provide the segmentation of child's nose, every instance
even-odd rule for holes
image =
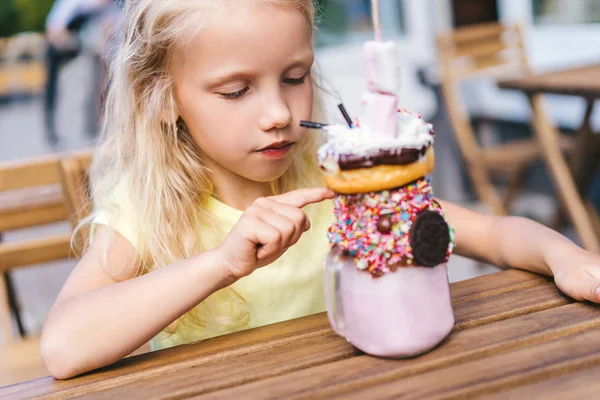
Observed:
[[[275,95],[272,95],[265,99],[261,116],[259,122],[260,129],[266,132],[276,129],[282,129],[290,125],[292,118],[291,112],[284,99],[279,93]]]

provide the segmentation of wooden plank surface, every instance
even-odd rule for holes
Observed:
[[[524,384],[600,365],[600,328],[598,328],[547,343],[532,346],[440,369],[410,377],[342,394],[339,399],[392,398],[401,394],[404,399],[425,399],[476,398],[481,395]]]
[[[481,359],[486,360],[492,355],[521,350],[535,344],[543,343],[578,334],[600,326],[600,310],[596,307],[583,304],[573,304],[567,306],[523,316],[467,330],[453,332],[445,342],[434,351],[414,359],[402,360],[389,360],[366,356],[360,356],[294,373],[220,391],[206,397],[209,398],[235,398],[245,393],[249,397],[258,399],[299,398],[330,398],[336,395],[342,397],[357,390],[383,385],[411,376],[419,377],[426,372]],[[364,398],[375,398],[367,394]]]
[[[71,234],[67,234],[16,242],[5,242],[0,245],[0,272],[7,271],[16,267],[20,267],[62,259],[69,258],[71,254]]]
[[[199,366],[234,358],[247,354],[258,353],[266,349],[275,348],[312,337],[322,337],[331,333],[328,321],[322,313],[297,320],[292,320],[277,324],[210,339],[195,345],[187,345],[125,359],[119,362],[115,366],[70,380],[58,381],[48,377],[3,388],[0,388],[0,398],[28,399],[40,396],[44,398],[61,398],[88,393],[129,383],[142,379],[160,376],[184,369],[195,368]]]
[[[453,304],[457,304],[463,302],[498,294],[506,293],[518,289],[535,286],[545,283],[550,282],[551,278],[529,273],[521,270],[512,269],[493,274],[457,282],[451,284],[451,289]]]
[[[587,368],[583,370],[578,370],[571,373],[533,383],[528,385],[522,386],[480,397],[483,400],[525,399],[530,400],[573,400],[592,399],[600,397],[600,366],[596,366]]]
[[[192,387],[186,388],[192,378],[203,390],[213,390],[239,381],[249,374],[255,379],[264,379],[255,370],[262,356],[274,348],[273,352],[293,352],[300,342],[313,339],[317,342],[332,335],[332,342],[327,342],[334,350],[335,358],[346,358],[356,354],[343,338],[333,336],[325,315],[321,314],[307,318],[213,339],[197,345],[193,345],[122,361],[117,367],[69,381],[56,382],[48,378],[16,386],[4,391],[0,388],[0,396],[9,394],[19,398],[23,398],[52,393],[48,398],[56,398],[100,391],[132,384],[143,379],[147,382],[169,381],[177,374],[197,374],[215,368],[216,363],[229,366],[225,370],[238,371],[238,374],[224,374],[222,379],[212,379],[207,384],[196,376],[185,378],[179,383],[187,390],[196,390]],[[555,287],[535,275],[520,271],[509,271],[471,280],[490,291],[490,296],[477,296],[472,300],[460,301],[454,310],[461,318],[456,320],[468,328],[498,320],[493,315],[500,314],[505,318],[537,311],[541,308],[549,308],[568,303],[566,299],[558,293]],[[303,356],[293,363],[295,369],[308,368],[320,363],[331,363],[327,351],[318,357]],[[463,300],[472,294],[473,282],[462,282],[453,286],[453,295]],[[506,300],[507,287],[515,287],[511,301]],[[285,372],[284,359],[278,359],[281,363],[279,373]],[[237,363],[242,363],[246,369],[236,369]],[[132,395],[131,386],[127,386],[124,390],[131,392],[128,397]],[[177,384],[171,383],[170,390],[175,390]],[[270,374],[264,369],[261,374]]]
[[[121,385],[137,380],[166,374],[183,369],[192,368],[218,360],[228,359],[282,345],[311,336],[322,336],[330,333],[330,327],[325,315],[316,315],[297,320],[287,321],[283,323],[259,328],[209,340],[197,345],[186,346],[185,351],[175,348],[118,362],[114,367],[68,381],[56,381],[51,378],[44,378],[0,390],[0,399],[5,394],[25,398],[54,392],[61,396],[71,392],[81,394],[87,391],[96,391]],[[511,270],[456,283],[451,286],[453,298],[463,303],[471,299],[480,299],[486,297],[486,292],[493,296],[513,290],[547,283],[546,279],[534,274],[517,270]]]
[[[53,184],[60,182],[60,178],[58,168],[58,161],[56,157],[52,156],[43,159],[22,161],[5,163],[0,163],[0,192]]]
[[[565,305],[573,301],[561,294],[554,284],[547,283],[542,285],[525,288],[464,302],[454,306],[455,324],[454,330],[460,330],[511,318],[521,315],[523,315]]]
[[[15,209],[5,212],[0,212],[0,232],[4,232],[24,228],[67,220],[68,216],[67,210],[64,201],[52,202],[46,204],[28,205],[19,209]]]
[[[450,34],[444,36],[455,38],[453,39],[458,43],[462,43],[472,41],[479,41],[488,38],[497,38],[506,30],[506,26],[496,23],[490,23],[488,24],[479,24],[468,27],[463,27]]]
[[[39,338],[29,338],[7,344],[0,345],[0,386],[26,379],[32,379],[41,376],[47,375],[48,373],[41,359],[39,348]]]
[[[498,37],[493,37],[489,40],[483,40],[485,41],[478,40],[473,43],[472,42],[468,42],[463,45],[456,46],[454,57],[484,57],[499,53],[509,48],[507,44]]]
[[[90,399],[126,398],[131,400],[138,399],[142,400],[154,398],[183,398],[195,395],[238,386],[251,382],[259,381],[275,376],[282,376],[299,370],[303,370],[356,356],[360,353],[348,342],[331,331],[325,336],[311,338],[307,340],[294,342],[278,348],[269,349],[258,353],[249,354],[215,363],[211,363],[191,369],[184,370],[168,375],[134,382],[108,390],[96,393],[86,397]]]
[[[90,156],[91,152],[87,149],[73,152],[55,154],[37,158],[14,161],[0,162],[0,192],[23,189],[60,183],[59,160],[66,157],[82,157],[82,159]]]
[[[175,397],[186,396],[213,391],[225,387],[234,387],[246,382],[256,381],[274,376],[286,374],[296,370],[311,368],[340,359],[350,358],[359,354],[343,338],[336,336],[331,332],[333,339],[329,347],[321,348],[322,354],[312,354],[319,351],[313,349],[317,343],[322,346],[324,337],[315,338],[315,344],[305,343],[291,343],[281,348],[229,360],[215,364],[211,364],[191,370],[179,372],[170,376],[165,376],[143,381],[136,382],[99,394],[98,398],[118,398],[126,395],[132,399],[143,399],[153,397],[160,387],[168,387],[168,393]],[[516,304],[520,306],[522,302],[508,303],[499,296],[489,296],[487,301],[492,305],[485,310],[490,310],[495,308],[503,314]],[[482,321],[480,312],[472,313],[462,312],[468,326],[476,326],[473,322],[477,320]],[[537,296],[531,296],[532,288],[526,288],[522,293],[514,296],[525,299]],[[556,291],[544,285],[545,290],[549,298],[557,298]],[[467,303],[462,303],[458,306],[459,310],[472,307]],[[265,364],[269,364],[269,369],[262,368]],[[478,308],[482,304],[479,299]],[[600,324],[600,314],[597,322]]]
[[[0,193],[0,232],[5,232],[11,230],[60,221],[66,220],[68,216],[67,209],[63,195],[61,186],[58,184],[49,185]]]
[[[0,398],[64,398],[88,394],[98,398],[179,398],[204,394],[231,395],[248,393],[275,398],[301,396],[307,393],[326,397],[355,390],[354,384],[361,388],[384,384],[389,380],[404,379],[412,375],[525,347],[571,336],[600,325],[600,315],[596,307],[578,303],[572,304],[545,278],[521,271],[511,270],[451,285],[457,323],[454,331],[441,347],[414,360],[384,360],[363,355],[331,331],[325,315],[321,314],[212,339],[198,344],[183,346],[123,360],[112,367],[71,380],[61,381],[45,378],[0,389]],[[294,382],[295,392],[289,383]]]
[[[600,64],[593,65],[540,74],[514,80],[504,81],[498,83],[499,87],[507,89],[511,89],[523,91],[529,94],[542,93],[549,93],[571,95],[582,96],[590,98],[600,98]]]

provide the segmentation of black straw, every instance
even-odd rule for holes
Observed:
[[[306,121],[300,121],[300,126],[303,127],[311,129],[324,129],[328,127],[328,125],[326,124],[316,122]]]
[[[344,103],[339,104],[338,106],[343,116],[350,128],[354,127],[353,126],[353,122],[348,113],[346,109],[343,104]]]

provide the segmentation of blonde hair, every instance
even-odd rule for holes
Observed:
[[[92,195],[95,213],[82,223],[90,223],[100,211],[114,215],[120,211],[115,199],[115,187],[121,187],[132,208],[138,256],[138,275],[163,267],[219,244],[225,236],[211,216],[203,207],[213,193],[213,184],[195,143],[183,121],[167,124],[161,120],[167,104],[167,112],[174,109],[173,81],[169,72],[169,65],[175,51],[185,38],[190,38],[190,30],[199,30],[206,22],[209,9],[217,3],[213,0],[134,0],[126,2],[120,44],[112,63],[103,137],[91,167]],[[182,327],[191,324],[197,331],[219,326],[224,330],[242,326],[248,322],[248,312],[244,300],[231,289],[216,293],[181,319]],[[275,194],[299,188],[324,184],[315,158],[321,135],[308,134],[291,166],[284,175],[271,185]],[[269,5],[296,8],[306,16],[312,34],[314,30],[315,8],[311,0],[250,0]],[[317,90],[315,90],[313,118],[322,118],[321,103]],[[201,239],[196,226],[201,226]]]

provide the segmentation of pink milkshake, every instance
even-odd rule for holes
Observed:
[[[356,347],[370,355],[394,358],[415,356],[430,350],[440,343],[450,332],[454,323],[446,263],[453,248],[453,232],[445,221],[442,210],[431,194],[431,188],[427,180],[420,180],[401,188],[364,194],[338,195],[335,200],[334,212],[336,219],[328,233],[332,248],[325,268],[325,286],[328,315],[333,329]]]
[[[334,330],[363,352],[376,356],[395,358],[416,356],[430,350],[439,344],[450,332],[454,323],[447,274],[447,264],[441,264],[432,268],[418,267],[399,268],[396,272],[375,279],[369,274],[357,269],[354,259],[342,255],[340,250],[334,248],[327,262],[326,275],[326,295],[329,320]]]
[[[327,131],[327,142],[318,150],[318,158],[327,185],[337,193],[334,209],[335,220],[329,229],[328,236],[332,249],[326,265],[326,282],[327,310],[333,329],[359,349],[369,354],[385,357],[411,357],[427,351],[439,344],[450,332],[454,323],[446,264],[454,248],[454,232],[447,223],[441,205],[434,199],[428,176],[434,170],[435,158],[433,147],[435,135],[432,125],[424,121],[420,116],[397,108],[400,101],[395,94],[397,87],[397,48],[394,42],[383,42],[380,38],[377,1],[373,0],[377,40],[367,42],[364,47],[367,64],[368,93],[363,96],[363,117],[353,120],[341,104],[341,111],[348,125],[329,125],[303,120],[302,126]]]

